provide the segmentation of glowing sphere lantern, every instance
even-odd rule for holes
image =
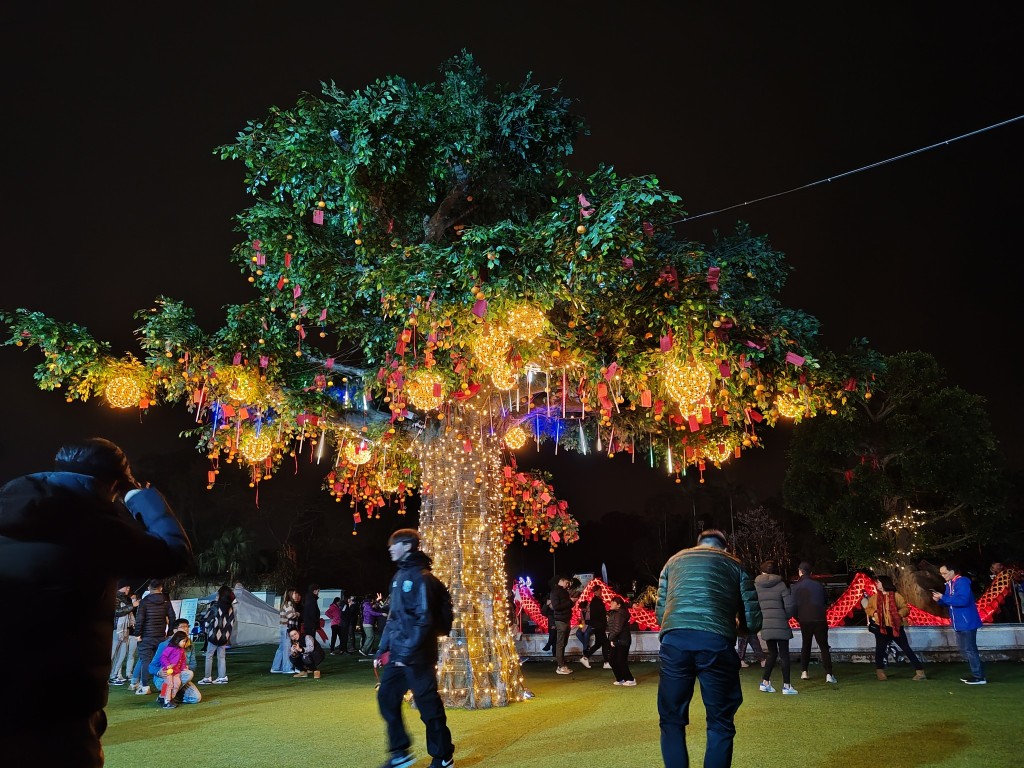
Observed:
[[[775,406],[781,417],[794,419],[802,416],[805,412],[805,404],[794,396],[786,395],[779,395],[775,402]]]
[[[498,389],[510,390],[516,386],[517,381],[517,377],[511,367],[505,364],[492,368],[491,380],[494,386]]]
[[[106,386],[105,393],[106,398],[112,407],[121,408],[138,407],[141,397],[140,387],[135,380],[127,376],[116,376],[111,379]]]
[[[519,425],[511,427],[505,434],[504,439],[505,444],[512,450],[517,450],[525,445],[527,438],[527,434]]]
[[[273,443],[270,437],[264,433],[248,433],[241,438],[239,446],[239,451],[244,458],[252,463],[258,463],[263,461],[269,457],[273,448]]]
[[[682,412],[687,415],[696,413],[702,403],[706,400],[711,382],[711,374],[705,366],[691,362],[683,364],[674,361],[666,364],[663,370],[664,385],[667,392],[679,405]]]
[[[372,454],[369,443],[364,440],[360,441],[351,441],[347,442],[344,448],[344,455],[346,460],[355,465],[363,465],[370,461]]]
[[[420,370],[411,374],[405,385],[405,390],[412,405],[420,410],[431,410],[440,407],[444,400],[443,389],[443,380],[440,375],[426,370]]]
[[[514,338],[528,342],[537,338],[545,331],[547,319],[542,309],[534,305],[522,304],[513,307],[509,310],[506,321],[510,333]]]

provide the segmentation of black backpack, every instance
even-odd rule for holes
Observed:
[[[434,592],[434,609],[433,626],[434,634],[439,638],[448,636],[453,628],[454,618],[454,611],[452,598],[448,587],[442,582],[431,574],[430,579]]]

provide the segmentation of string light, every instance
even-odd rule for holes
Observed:
[[[681,365],[676,360],[666,363],[663,369],[664,386],[669,395],[677,402],[683,414],[687,416],[696,413],[700,405],[706,400],[711,382],[711,375],[707,368],[699,364],[691,362]]]
[[[533,341],[543,333],[547,324],[547,319],[541,307],[529,304],[521,304],[513,307],[509,310],[506,320],[509,332],[513,338],[527,342]]]
[[[432,410],[438,408],[444,402],[443,387],[443,380],[440,375],[423,369],[419,369],[411,374],[405,384],[405,389],[411,403],[420,410]]]
[[[779,395],[776,399],[775,406],[781,416],[785,418],[795,419],[804,415],[806,410],[803,402],[790,395]]]
[[[346,443],[344,449],[344,453],[346,460],[355,465],[363,465],[370,461],[372,457],[372,452],[369,445],[365,440],[359,441],[352,440]]]
[[[517,450],[523,447],[527,440],[527,435],[521,426],[515,425],[506,431],[504,438],[505,444],[512,450]]]
[[[273,441],[266,433],[262,432],[259,435],[254,432],[250,432],[242,436],[239,445],[239,451],[244,458],[250,462],[255,464],[263,461],[269,457],[273,448]]]
[[[109,381],[105,390],[106,399],[112,407],[121,408],[138,407],[141,399],[141,391],[137,382],[129,376],[116,376]]]

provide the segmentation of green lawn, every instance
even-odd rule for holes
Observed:
[[[966,687],[958,679],[968,671],[963,663],[928,665],[929,681],[911,682],[912,668],[890,669],[890,680],[879,683],[870,664],[845,664],[837,666],[838,685],[826,685],[820,666],[812,665],[810,681],[793,680],[799,696],[759,693],[760,668],[742,669],[745,701],[737,716],[735,768],[914,768],[921,766],[1000,768],[1024,764],[1024,663],[1004,662],[987,664],[989,686]],[[384,730],[377,709],[371,662],[348,656],[327,658],[320,681],[268,674],[274,647],[261,646],[229,652],[227,686],[203,686],[204,702],[171,710],[157,709],[154,696],[136,697],[127,687],[112,688],[107,711],[110,725],[104,741],[109,768],[140,768],[144,766],[280,768],[295,766],[378,766],[384,761]],[[638,662],[630,665],[639,683],[635,689],[612,686],[611,671],[572,664],[573,676],[556,676],[552,662],[528,662],[522,668],[535,698],[503,708],[479,711],[449,710],[449,723],[456,744],[456,766],[643,768],[661,766],[656,701],[658,664]],[[689,734],[692,766],[701,766],[704,738],[703,708],[698,700],[692,707]],[[420,766],[428,765],[422,724],[411,707],[405,714]],[[781,691],[779,671],[772,682]]]

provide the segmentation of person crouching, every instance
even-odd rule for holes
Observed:
[[[315,679],[320,679],[319,667],[325,657],[325,653],[319,643],[310,635],[300,635],[299,630],[293,629],[288,633],[292,643],[291,647],[290,660],[293,666],[297,671],[292,677],[299,678],[307,677],[311,671]]]

